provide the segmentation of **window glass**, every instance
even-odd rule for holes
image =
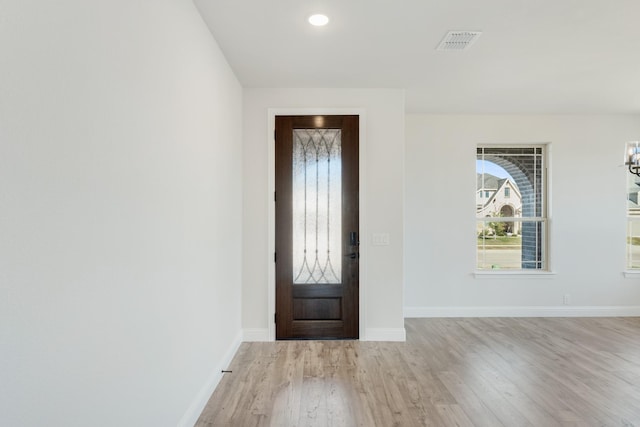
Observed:
[[[476,171],[477,175],[477,189],[481,188],[496,195],[491,199],[476,204],[477,262],[476,268],[480,270],[496,269],[515,270],[547,270],[546,251],[547,222],[546,211],[546,171],[544,153],[544,146],[494,147],[480,145],[477,149]]]
[[[626,250],[627,257],[626,264],[626,268],[630,270],[640,270],[640,181],[640,177],[625,169],[627,178],[626,182],[627,190],[627,227]]]

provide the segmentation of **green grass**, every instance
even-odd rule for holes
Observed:
[[[640,245],[640,237],[627,237],[627,243],[629,243],[632,245]]]

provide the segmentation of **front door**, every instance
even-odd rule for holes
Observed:
[[[276,116],[275,154],[276,255],[276,339],[357,339],[359,335],[359,205],[358,198],[359,116]]]

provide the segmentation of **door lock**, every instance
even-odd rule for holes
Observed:
[[[350,232],[349,235],[350,242],[350,246],[357,246],[359,245],[358,234],[357,232]]]

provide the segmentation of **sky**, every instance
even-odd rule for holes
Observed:
[[[484,164],[484,173],[493,175],[499,178],[509,178],[512,182],[513,180],[510,174],[509,174],[501,167],[491,162],[484,160],[476,160],[476,173],[483,173],[483,162]]]

